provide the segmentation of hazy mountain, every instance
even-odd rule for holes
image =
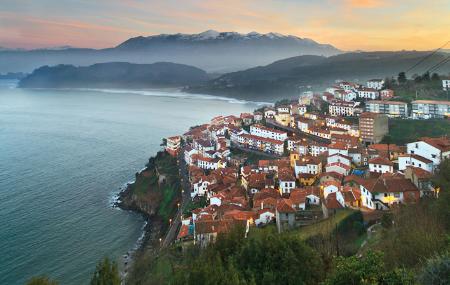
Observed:
[[[225,74],[200,86],[192,86],[186,89],[187,91],[220,95],[252,100],[265,100],[274,101],[280,98],[297,96],[304,90],[306,85],[312,85],[312,89],[321,90],[338,79],[364,82],[368,79],[375,78],[384,78],[390,76],[395,76],[402,71],[406,71],[430,52],[401,51],[399,52],[366,52],[348,53],[329,57],[317,56],[301,56],[284,59],[265,66],[257,67],[241,71]],[[415,73],[422,73],[449,56],[444,53],[437,53],[409,72],[406,76],[411,76]],[[450,64],[446,64],[439,69],[439,73],[444,74],[450,72]]]
[[[233,32],[218,32],[210,30],[199,34],[167,34],[145,37],[138,37],[129,39],[115,47],[105,49],[57,48],[23,51],[25,50],[0,50],[0,72],[30,72],[36,68],[45,65],[69,64],[78,65],[87,65],[104,62],[111,62],[152,63],[160,61],[165,61],[193,65],[212,72],[234,71],[256,66],[268,64],[276,60],[289,57],[308,54],[329,56],[342,52],[330,45],[320,44],[310,39],[283,35],[275,33],[261,34],[254,32],[246,34],[241,34]]]
[[[208,77],[205,71],[192,66],[164,62],[160,62],[151,64],[133,64],[120,62],[95,64],[85,67],[76,67],[72,65],[59,65],[51,67],[47,66],[40,67],[19,82],[19,87],[26,88],[138,88],[167,87],[184,86],[190,84],[198,84],[206,81]]]

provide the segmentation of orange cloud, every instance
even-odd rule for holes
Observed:
[[[349,7],[364,8],[374,8],[384,6],[387,4],[384,0],[347,0],[347,5],[351,6]]]

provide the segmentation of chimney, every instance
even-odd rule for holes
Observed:
[[[261,204],[261,209],[263,209],[263,205],[264,206],[262,201]]]

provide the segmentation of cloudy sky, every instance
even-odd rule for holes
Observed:
[[[210,29],[221,31],[235,31],[245,33],[256,31],[261,33],[274,32],[310,38],[322,43],[328,43],[344,50],[393,50],[408,49],[427,50],[437,48],[450,39],[450,0],[444,0],[285,0],[232,0],[210,1],[188,0],[7,0],[0,0],[0,46],[14,48],[36,48],[68,45],[78,47],[86,47],[101,48],[114,46],[131,37],[142,35],[146,36],[161,33],[197,33]]]

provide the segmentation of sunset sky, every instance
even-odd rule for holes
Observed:
[[[114,46],[129,38],[141,35],[145,36],[163,33],[197,33],[210,29],[221,31],[234,31],[245,33],[256,31],[261,33],[274,32],[310,38],[321,43],[328,43],[344,50],[396,50],[405,49],[428,50],[437,48],[450,39],[450,0],[398,0],[394,1],[380,0],[233,0],[211,1],[187,0],[32,0],[0,0],[0,46],[11,48],[36,48],[68,45],[78,47],[104,48]]]

